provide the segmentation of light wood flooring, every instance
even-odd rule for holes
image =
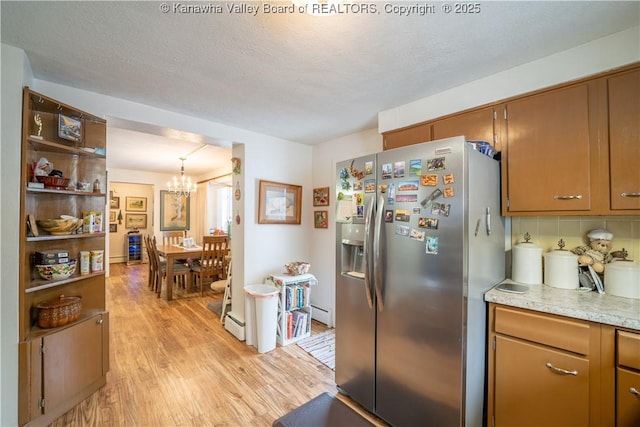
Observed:
[[[168,302],[155,296],[147,287],[147,265],[111,264],[111,277],[107,279],[107,308],[110,314],[110,370],[105,387],[55,421],[53,426],[269,426],[276,419],[324,392],[336,394],[333,371],[313,358],[294,343],[264,354],[238,340],[221,326],[218,316],[207,308],[208,302],[223,295],[209,292],[202,298],[198,293],[178,295],[178,299]],[[313,321],[313,333],[324,331],[324,325]],[[340,394],[339,399],[364,412]],[[376,426],[385,424],[365,414]]]

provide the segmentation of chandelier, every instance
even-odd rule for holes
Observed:
[[[186,177],[184,171],[184,162],[187,158],[181,157],[181,164],[180,177],[179,179],[174,176],[172,181],[167,183],[168,191],[175,195],[177,197],[182,196],[189,197],[192,192],[196,192],[196,184],[192,182],[190,177]]]

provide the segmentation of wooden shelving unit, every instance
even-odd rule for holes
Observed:
[[[51,235],[41,229],[36,231],[27,225],[29,217],[35,220],[57,218],[64,214],[83,219],[83,212],[102,212],[105,218],[107,197],[103,191],[90,192],[76,190],[78,182],[98,182],[106,186],[106,121],[102,119],[35,92],[25,86],[23,96],[22,169],[21,178],[21,222],[19,312],[19,425],[47,425],[105,384],[108,368],[108,315],[105,304],[105,271],[94,271],[80,275],[80,251],[105,251],[107,233],[103,231],[92,233],[75,232],[67,235]],[[63,326],[52,328],[42,328],[37,325],[38,307],[40,303],[57,299],[61,295],[82,297],[82,311],[79,319]],[[48,280],[41,278],[35,266],[35,252],[53,250],[68,252],[70,258],[76,259],[76,272],[69,277],[61,280]],[[35,182],[33,168],[40,158],[45,158],[71,182],[66,189],[29,187],[29,183]],[[71,134],[62,132],[58,125],[66,117],[78,125]]]

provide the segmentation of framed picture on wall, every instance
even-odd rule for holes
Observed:
[[[126,197],[126,211],[137,211],[146,212],[147,208],[147,197]]]
[[[109,222],[111,223],[115,223],[116,221],[116,212],[112,210],[109,214]]]
[[[314,227],[317,228],[328,228],[328,211],[324,210],[320,211],[314,211]]]
[[[119,209],[120,207],[120,197],[118,196],[114,196],[110,198],[110,209]]]
[[[125,213],[125,228],[130,229],[145,229],[147,226],[147,214],[135,214]]]
[[[260,180],[259,185],[259,200],[258,223],[265,224],[301,224],[301,208],[302,186]]]
[[[323,187],[319,188],[313,188],[313,206],[329,206],[329,187]]]
[[[114,233],[117,232],[117,224],[115,223],[111,223],[113,224],[109,224],[109,231],[110,233]]]
[[[178,196],[166,190],[160,190],[160,231],[189,230],[190,226],[190,198],[183,195]]]

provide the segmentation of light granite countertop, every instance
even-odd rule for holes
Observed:
[[[640,330],[640,299],[627,298],[603,294],[593,291],[584,291],[555,288],[543,284],[539,285],[525,285],[530,288],[526,293],[520,294],[506,292],[493,288],[486,292],[484,296],[485,301],[510,306],[533,310],[545,313],[560,315],[605,324]],[[505,283],[518,283],[507,279]]]

